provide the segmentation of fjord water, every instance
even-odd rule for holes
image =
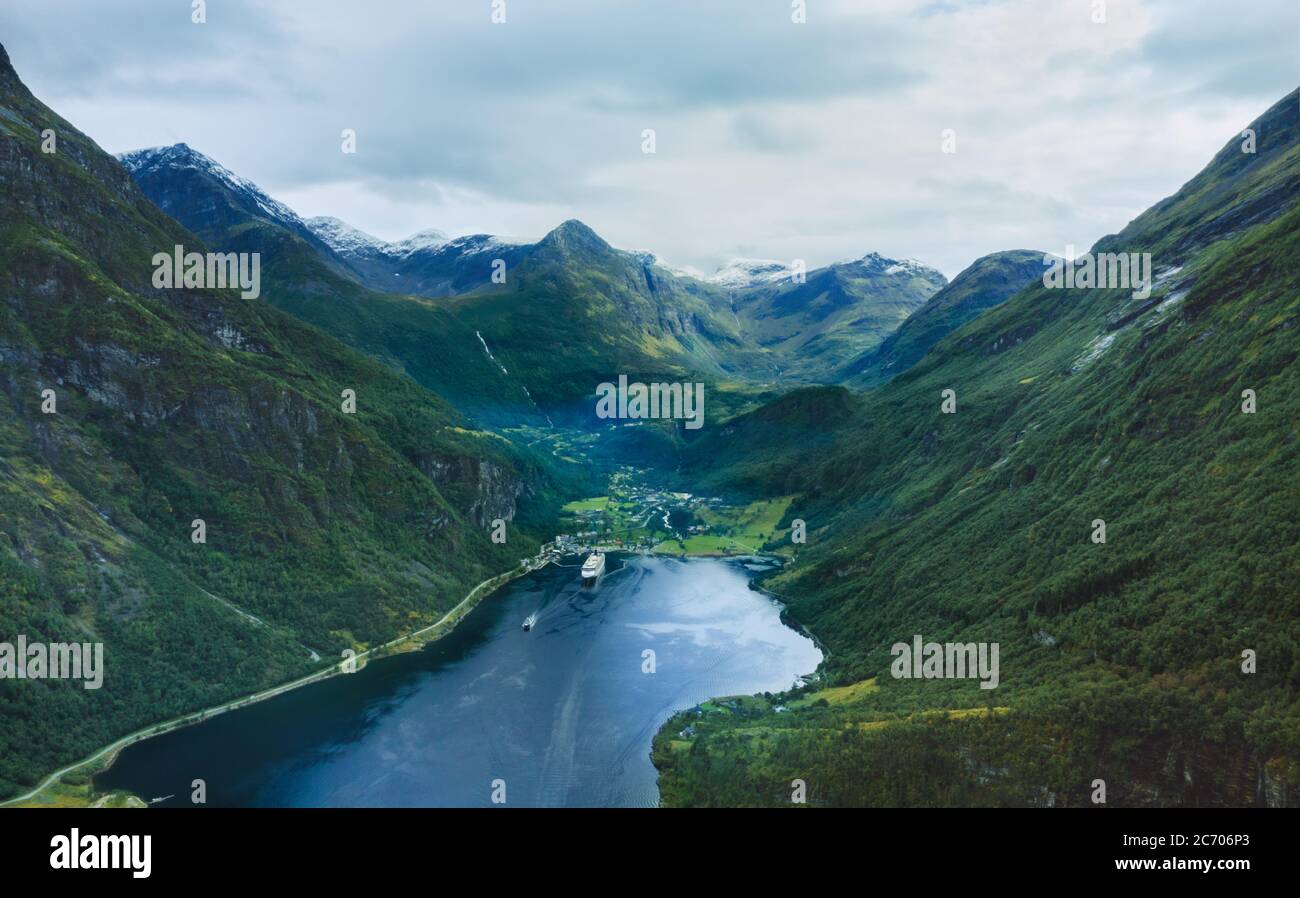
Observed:
[[[129,747],[109,770],[95,778],[98,789],[126,789],[146,799],[174,795],[159,806],[189,806],[193,780],[206,782],[207,806],[490,806],[493,780],[505,780],[507,806],[650,806],[657,802],[656,773],[649,759],[652,736],[670,714],[712,697],[785,689],[821,662],[820,652],[808,638],[782,624],[776,604],[748,586],[753,566],[736,561],[610,555],[607,572],[594,588],[580,585],[576,558],[532,572],[485,600],[450,635],[425,650],[376,661],[355,674],[342,675]],[[520,624],[535,611],[538,624],[526,633]],[[644,672],[647,649],[654,652],[654,673]]]

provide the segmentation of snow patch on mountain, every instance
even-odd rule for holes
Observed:
[[[699,279],[728,288],[744,288],[779,282],[792,276],[793,269],[789,263],[771,259],[737,258],[720,267],[713,275]],[[862,257],[840,260],[827,267],[853,266],[864,269],[870,273],[891,276],[943,276],[937,270],[916,259],[892,259],[871,251]]]
[[[630,250],[631,255],[635,256],[642,265],[649,268],[657,268],[676,276],[702,281],[708,281],[708,276],[692,266],[674,266],[655,252],[647,250]]]
[[[901,260],[886,257],[876,252],[871,252],[859,258],[843,260],[834,264],[841,265],[858,265],[870,271],[890,275],[913,274],[925,274],[937,271],[919,260],[910,258]]]
[[[408,256],[425,250],[441,248],[450,242],[448,235],[441,231],[434,229],[427,229],[418,232],[398,242],[389,244],[388,249],[392,254],[400,256]]]
[[[445,232],[433,229],[423,230],[399,241],[389,242],[373,236],[331,216],[322,216],[306,220],[305,225],[334,250],[344,255],[355,254],[379,254],[397,259],[404,259],[420,253],[450,253],[454,255],[471,255],[531,244],[536,241],[482,234],[449,237]]]
[[[329,216],[321,216],[306,220],[305,225],[328,246],[335,251],[343,254],[371,251],[383,252],[390,245],[386,242],[358,229],[337,218]]]
[[[737,258],[720,267],[707,281],[725,287],[745,287],[778,281],[790,276],[792,269],[788,263],[775,260],[765,259]]]
[[[431,243],[423,248],[454,252],[460,255],[470,255],[534,244],[536,241],[482,234],[473,234],[448,239],[444,238],[443,242],[435,245]],[[421,232],[426,235],[438,232]],[[411,252],[420,251],[412,248]]]

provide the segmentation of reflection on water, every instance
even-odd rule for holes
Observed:
[[[356,674],[337,677],[127,748],[113,768],[95,779],[99,789],[123,788],[147,798],[176,794],[162,806],[188,806],[192,780],[205,779],[209,806],[490,806],[492,780],[505,779],[508,806],[648,806],[657,802],[656,773],[648,758],[653,734],[671,713],[714,696],[784,689],[815,668],[821,655],[808,639],[781,624],[776,606],[748,586],[749,571],[738,562],[609,556],[609,571],[595,588],[580,587],[577,567],[549,567],[513,582],[474,610],[451,635],[423,651],[375,662]],[[645,673],[646,650],[653,651],[655,673]],[[535,611],[536,623],[528,633],[520,625]]]

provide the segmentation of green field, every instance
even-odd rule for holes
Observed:
[[[766,545],[789,533],[789,528],[778,529],[778,525],[785,515],[794,497],[783,496],[759,500],[742,507],[700,507],[695,513],[698,520],[709,528],[709,533],[692,535],[683,540],[668,540],[655,545],[655,551],[665,554],[692,556],[708,556],[757,553],[763,551]]]
[[[609,496],[601,496],[569,502],[561,508],[565,513],[574,514],[582,512],[592,512],[605,510],[609,502]]]

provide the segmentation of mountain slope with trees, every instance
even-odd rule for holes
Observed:
[[[274,307],[275,280],[263,284],[271,300],[243,298],[233,289],[155,289],[152,258],[177,246],[203,253],[204,243],[149,202],[120,163],[27,92],[0,48],[0,486],[0,634],[6,640],[104,643],[104,681],[97,691],[68,680],[0,679],[0,795],[13,794],[52,770],[144,725],[246,694],[339,659],[341,650],[372,646],[437,619],[481,580],[512,567],[536,549],[538,523],[553,518],[554,487],[536,461],[497,435],[476,430],[442,399]],[[508,545],[491,544],[487,529],[494,518],[511,520]],[[345,390],[355,391],[355,413],[345,408]]]
[[[1151,252],[1157,279],[1149,298],[1124,289],[1050,289],[1036,283],[947,336],[911,369],[855,401],[831,394],[786,397],[727,424],[691,447],[682,477],[708,470],[713,483],[771,495],[798,493],[788,515],[807,519],[808,537],[794,565],[766,583],[830,651],[819,681],[797,693],[743,705],[730,714],[679,715],[659,733],[655,755],[665,804],[789,804],[793,778],[806,780],[810,803],[844,805],[1092,805],[1100,779],[1112,805],[1296,805],[1300,797],[1300,373],[1300,135],[1294,91],[1250,125],[1258,137],[1257,153],[1245,153],[1237,136],[1186,186],[1092,248],[1094,252]],[[895,679],[891,646],[919,634],[927,641],[1000,644],[1000,686],[983,691],[974,679]],[[810,401],[843,407],[843,418],[820,428],[817,447],[804,448],[794,425],[786,445],[728,446],[724,472],[717,463],[729,428],[763,430],[759,419],[791,417]],[[955,412],[944,413],[945,390],[953,390]]]

